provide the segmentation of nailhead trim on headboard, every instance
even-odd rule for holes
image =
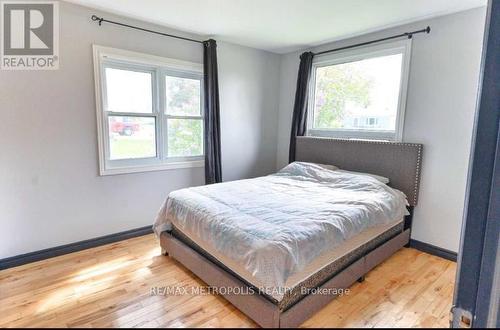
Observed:
[[[344,139],[342,138],[330,138],[320,137],[308,136],[305,136],[301,137],[297,137],[300,138],[315,139],[322,140],[327,139],[334,140],[337,142],[357,143],[368,144],[377,144],[388,145],[386,144],[395,145],[408,146],[412,147],[416,147],[421,149],[422,145],[417,143],[395,142],[389,141],[367,140]]]
[[[418,149],[417,160],[416,169],[415,180],[414,191],[414,195],[413,202],[415,206],[417,202],[417,201],[420,174],[421,166],[421,165],[422,145],[420,145],[416,144],[416,145]]]

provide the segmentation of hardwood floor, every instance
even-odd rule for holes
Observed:
[[[112,244],[6,270],[0,272],[0,327],[7,327],[256,327],[254,323],[222,298],[218,296],[189,294],[185,295],[151,295],[152,288],[159,287],[181,286],[187,288],[204,286],[202,282],[180,264],[167,257],[161,255],[159,245],[152,234]],[[337,298],[313,317],[304,323],[302,327],[448,327],[448,318],[451,302],[456,264],[452,262],[411,249],[403,249],[367,275],[365,282],[353,284],[349,295]]]

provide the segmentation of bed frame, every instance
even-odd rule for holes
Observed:
[[[411,209],[417,205],[422,152],[422,144],[334,139],[306,137],[297,137],[296,160],[335,165],[343,169],[371,173],[387,177],[391,180],[389,185],[404,192],[408,198]],[[309,294],[284,311],[261,294],[256,293],[249,295],[221,294],[232,304],[262,327],[297,327],[334,299],[335,295]],[[208,285],[215,288],[249,288],[247,284],[231,273],[207,258],[170,233],[164,232],[159,239],[164,254],[174,258],[190,270]],[[321,285],[320,289],[345,289],[400,249],[409,243],[411,223],[406,222],[404,231],[355,261]]]

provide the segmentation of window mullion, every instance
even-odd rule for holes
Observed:
[[[158,87],[159,91],[158,96],[158,102],[159,106],[158,111],[161,123],[161,130],[160,134],[161,144],[161,150],[162,156],[161,158],[162,162],[165,162],[168,156],[168,138],[167,140],[168,132],[168,124],[167,119],[165,114],[166,104],[166,99],[165,76],[165,69],[158,69]]]
[[[156,68],[154,71],[153,88],[153,93],[154,97],[153,102],[154,107],[153,111],[156,117],[156,138],[157,158],[162,162],[163,158],[164,151],[163,150],[163,124],[161,114],[161,78],[160,69]]]

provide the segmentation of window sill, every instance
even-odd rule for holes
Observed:
[[[199,168],[204,167],[204,160],[196,160],[194,161],[188,161],[176,162],[154,165],[132,166],[123,167],[101,168],[100,171],[100,176],[117,175],[122,174],[126,174],[157,171],[191,168]]]
[[[401,132],[396,132],[388,131],[390,132],[372,131],[362,131],[346,130],[308,129],[306,133],[307,136],[324,137],[328,138],[349,139],[374,140],[378,140],[399,142],[402,140],[400,136]]]

